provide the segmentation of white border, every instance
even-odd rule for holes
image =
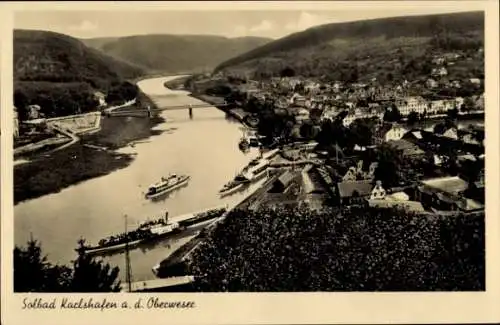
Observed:
[[[494,322],[500,320],[499,303],[500,286],[499,239],[498,161],[499,143],[498,124],[499,120],[498,39],[498,1],[450,1],[324,2],[230,2],[210,2],[174,2],[72,3],[50,2],[0,3],[2,60],[1,78],[1,113],[2,129],[1,150],[2,208],[1,212],[2,264],[2,321],[6,324],[122,324],[146,322],[150,324],[197,324],[214,323],[219,324],[278,323],[421,323]],[[353,10],[382,10],[386,8],[405,8],[410,12],[416,5],[437,8],[449,8],[449,12],[485,10],[486,96],[486,163],[487,193],[486,197],[487,291],[475,293],[307,293],[288,294],[284,293],[232,294],[125,294],[107,295],[108,299],[133,301],[139,297],[158,296],[165,300],[195,300],[197,308],[190,310],[147,310],[143,313],[132,310],[108,311],[77,311],[57,310],[53,311],[21,310],[23,294],[12,294],[13,205],[12,201],[12,111],[7,108],[12,106],[12,10],[122,10],[234,10],[323,10],[332,9],[340,11]],[[72,294],[71,297],[90,296],[96,298],[102,295],[80,295]],[[46,298],[60,296],[45,294],[40,296]]]

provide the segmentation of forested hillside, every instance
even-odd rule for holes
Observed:
[[[123,93],[122,97],[108,98],[110,102],[124,100],[135,96],[136,92],[130,90],[136,87],[125,81],[130,78],[135,78],[146,73],[143,69],[113,58],[96,49],[90,48],[77,39],[65,35],[52,32],[27,30],[14,30],[14,102],[19,112],[21,119],[27,118],[27,105],[39,105],[43,114],[48,117],[65,115],[84,112],[97,109],[98,101],[94,94],[99,91],[105,94],[114,93]]]
[[[462,13],[391,18],[322,25],[274,41],[220,64],[215,70],[261,76],[276,75],[286,67],[291,67],[299,74],[307,76],[327,76],[332,79],[368,79],[375,76],[384,78],[390,74],[390,77],[412,79],[426,74],[430,68],[426,63],[431,56],[454,51],[478,51],[484,45],[484,12],[468,12]],[[484,73],[484,68],[480,62],[470,69],[466,67],[469,72],[479,74]]]

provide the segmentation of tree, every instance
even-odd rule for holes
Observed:
[[[395,104],[392,104],[386,111],[384,114],[383,119],[384,121],[389,122],[398,122],[401,118],[401,114],[399,110]]]
[[[290,67],[286,67],[280,72],[280,76],[283,77],[294,77],[295,75],[295,70]]]
[[[371,145],[375,128],[374,122],[369,119],[356,119],[350,126],[349,131],[350,129],[350,134],[349,138],[352,142],[352,148],[355,145],[366,146]]]
[[[378,165],[375,171],[374,175],[376,180],[382,181],[383,185],[389,187],[399,185],[399,172],[401,168],[401,161],[399,153],[395,149],[388,145],[383,144],[378,148],[377,155]]]
[[[446,130],[446,126],[445,123],[438,123],[434,126],[433,131],[436,134],[442,135]]]
[[[111,268],[109,264],[103,264],[102,260],[96,260],[91,256],[85,254],[84,245],[85,240],[79,240],[78,255],[77,259],[73,263],[73,274],[71,284],[71,292],[116,292],[120,291],[120,281],[117,280],[119,272],[119,268],[117,267]]]
[[[419,118],[419,114],[416,112],[414,111],[410,112],[410,113],[407,118],[407,124],[410,126],[412,126],[416,124]]]
[[[308,209],[266,208],[250,211],[239,209],[230,212],[230,216],[214,230],[203,244],[194,253],[188,272],[196,276],[195,287],[201,291],[271,292],[330,291],[375,291],[484,290],[485,285],[484,230],[484,213],[469,216],[457,214],[452,217],[428,216],[395,209],[377,209],[362,207],[350,207],[345,209],[329,208],[314,212]]]
[[[54,266],[47,261],[47,257],[43,255],[40,245],[36,240],[30,239],[27,244],[26,248],[14,247],[14,292],[64,292],[69,285],[69,269],[65,267]]]
[[[313,127],[312,123],[306,122],[307,123],[303,123],[300,127],[300,136],[303,138],[307,139],[311,139],[313,136]]]
[[[448,118],[453,120],[457,119],[458,115],[458,110],[456,107],[447,111],[447,116]]]
[[[468,96],[464,98],[464,100],[463,104],[461,108],[462,111],[467,112],[475,109],[475,104],[471,97],[469,96]]]
[[[120,283],[118,279],[119,268],[115,267],[111,269],[110,265],[85,254],[83,248],[84,240],[79,241],[78,255],[77,259],[73,262],[73,269],[66,266],[54,265],[47,261],[47,257],[42,253],[41,244],[32,239],[28,241],[26,248],[16,246],[14,250],[14,292],[115,292],[120,290]]]

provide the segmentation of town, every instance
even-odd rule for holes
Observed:
[[[417,211],[461,211],[468,212],[484,210],[484,80],[477,78],[450,80],[447,76],[446,66],[477,58],[482,53],[482,49],[468,56],[463,53],[449,53],[432,59],[433,67],[428,79],[380,85],[375,78],[366,83],[323,82],[294,75],[292,68],[283,70],[282,76],[260,81],[247,80],[240,76],[224,76],[220,73],[206,80],[191,81],[193,90],[213,96],[225,92],[224,100],[235,107],[231,111],[247,125],[268,138],[262,140],[269,147],[283,147],[282,156],[292,161],[312,156],[322,160],[321,164],[307,165],[286,173],[277,180],[284,192],[294,180],[301,179],[300,192],[313,198],[319,195],[322,201],[327,193],[329,201],[344,205],[363,201],[372,206],[398,206]],[[309,142],[306,150],[301,147],[302,142]],[[310,140],[318,144],[311,147]],[[304,202],[297,196],[296,202]],[[445,96],[442,93],[456,96]]]

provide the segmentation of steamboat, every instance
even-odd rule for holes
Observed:
[[[146,194],[146,198],[152,199],[167,193],[185,184],[189,181],[190,177],[191,176],[185,175],[170,174],[168,177],[162,177],[160,181],[156,183],[149,186],[148,190]]]

